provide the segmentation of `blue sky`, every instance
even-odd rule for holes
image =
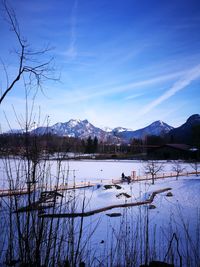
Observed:
[[[39,49],[49,44],[54,49],[48,53],[54,56],[56,75],[60,75],[60,82],[47,81],[43,86],[43,93],[39,91],[34,103],[32,119],[38,124],[44,124],[47,117],[50,124],[58,122],[65,122],[72,118],[76,119],[87,119],[95,125],[115,127],[120,126],[136,129],[146,126],[156,120],[162,120],[175,127],[181,125],[191,114],[200,113],[199,105],[200,101],[200,0],[139,0],[66,0],[38,0],[32,1],[18,0],[9,0],[10,5],[14,8],[23,34],[32,48]],[[25,96],[23,83],[19,82],[0,107],[0,119],[2,131],[8,129],[9,125],[13,128],[19,128],[19,122],[23,128],[25,117]],[[13,51],[17,46],[16,39],[3,17],[3,12],[1,7],[0,28],[0,36],[2,36],[0,44],[0,57],[7,69],[10,80],[15,76],[17,64],[17,57]],[[5,75],[1,64],[0,88],[6,88]],[[31,89],[28,96],[30,108],[35,90]]]

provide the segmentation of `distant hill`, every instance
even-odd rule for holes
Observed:
[[[139,139],[143,139],[146,137],[144,136],[151,135],[162,136],[166,134],[171,130],[173,129],[173,127],[159,120],[160,121],[156,121],[146,127],[133,131],[127,130],[118,132],[114,132],[115,135],[127,141],[134,138]]]
[[[169,139],[173,142],[184,143],[190,143],[192,142],[193,132],[194,127],[199,126],[200,126],[200,116],[199,114],[195,114],[191,116],[190,116],[184,124],[177,128],[172,129],[168,134]]]

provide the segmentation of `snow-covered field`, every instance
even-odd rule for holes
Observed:
[[[156,180],[153,186],[151,180],[145,181],[138,181],[128,184],[126,183],[118,184],[121,188],[113,186],[107,189],[105,187],[106,181],[110,179],[120,179],[122,171],[127,175],[131,175],[131,171],[136,171],[137,175],[143,175],[146,162],[134,161],[83,161],[64,161],[60,169],[64,179],[69,179],[79,181],[92,181],[97,184],[93,187],[64,191],[64,200],[61,212],[85,212],[113,205],[138,202],[146,200],[154,191],[167,188],[171,188],[170,190],[156,195],[151,204],[124,208],[115,208],[83,218],[78,217],[74,219],[74,226],[78,236],[81,220],[83,219],[83,228],[80,246],[83,251],[87,252],[84,261],[88,262],[88,266],[138,266],[145,263],[145,259],[152,260],[161,260],[169,263],[174,262],[175,266],[199,266],[200,258],[200,210],[199,206],[200,202],[200,177],[195,175],[189,176],[182,176],[177,179],[175,177]],[[9,175],[10,178],[18,176],[19,170],[22,175],[22,180],[25,179],[26,167],[18,160],[8,162],[0,160],[1,186],[5,188],[9,184],[5,181]],[[45,166],[45,175],[49,180],[55,179],[58,168],[55,161],[51,161]],[[162,162],[164,166],[163,172],[171,172],[173,163],[171,162]],[[192,170],[190,165],[183,162],[182,165],[188,171]],[[60,214],[61,197],[58,201],[58,208],[54,211]],[[42,168],[38,170],[38,175],[44,172]],[[66,222],[71,219],[62,218],[61,221]],[[114,212],[117,217],[110,217]],[[166,195],[171,191],[171,196]]]
[[[62,161],[60,168],[60,183],[66,183],[67,180],[70,183],[74,182],[74,179],[77,183],[82,182],[91,182],[112,181],[112,179],[117,180],[121,178],[122,171],[126,176],[130,176],[134,170],[136,172],[136,176],[140,176],[144,175],[144,168],[147,163],[145,161],[127,160],[97,160],[99,161],[91,160],[71,160],[69,161]],[[25,180],[26,176],[27,169],[27,165],[24,160],[16,159],[7,160],[5,159],[0,159],[0,188],[8,188],[8,178],[13,179],[19,174],[21,183]],[[49,183],[53,183],[57,181],[58,173],[58,163],[55,159],[50,161],[40,162],[38,170],[38,175],[40,175],[40,171],[45,172]],[[159,161],[160,164],[163,164],[163,170],[159,173],[168,173],[172,171],[172,167],[173,163],[166,161]],[[182,165],[185,169],[185,171],[192,171],[191,165],[186,163],[182,162]]]
[[[130,249],[130,255],[135,254],[135,266],[144,263],[145,254],[147,249],[149,259],[160,260],[164,260],[169,263],[173,260],[176,266],[180,266],[182,260],[182,266],[198,266],[200,253],[200,212],[199,208],[200,200],[200,178],[195,176],[182,177],[177,180],[174,178],[170,178],[156,181],[154,186],[149,182],[137,182],[130,184],[122,184],[120,190],[113,187],[110,189],[105,189],[103,185],[92,188],[77,190],[75,195],[79,196],[79,205],[76,206],[75,212],[81,212],[83,200],[85,198],[85,211],[93,210],[115,204],[129,203],[147,199],[153,191],[170,187],[172,196],[167,196],[168,191],[157,195],[152,203],[155,207],[150,210],[149,205],[145,205],[137,207],[121,208],[116,208],[84,218],[84,228],[86,232],[93,226],[98,225],[90,241],[93,249],[100,259],[108,256],[112,248],[119,252],[122,257],[119,259],[116,254],[112,261],[122,264],[119,266],[128,266],[124,263],[130,258],[126,256],[126,249]],[[119,193],[126,193],[131,196],[129,199],[124,196],[119,197]],[[119,217],[109,217],[107,214],[118,213]],[[148,250],[146,247],[146,242],[148,242]],[[76,218],[77,222],[80,219]]]

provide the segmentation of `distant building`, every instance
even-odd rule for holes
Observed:
[[[164,145],[155,147],[148,150],[147,154],[149,158],[160,159],[193,159],[197,158],[198,150],[198,149],[190,145],[184,144],[166,144]]]

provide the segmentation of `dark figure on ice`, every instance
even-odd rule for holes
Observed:
[[[127,181],[128,183],[128,185],[131,181],[131,177],[129,176],[125,176],[123,172],[121,176],[122,177],[122,181]]]

